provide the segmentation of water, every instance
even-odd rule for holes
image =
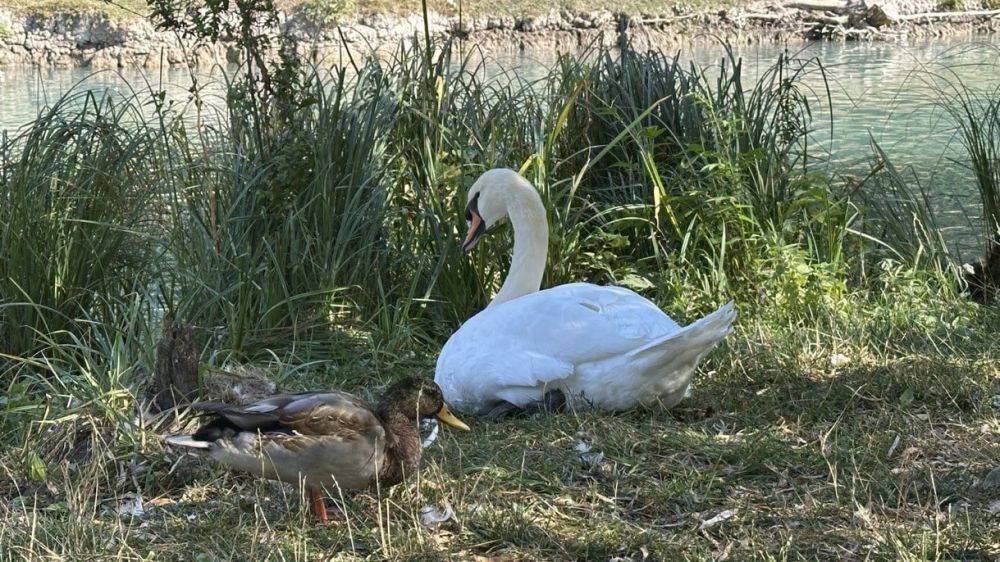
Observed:
[[[978,88],[1000,86],[1000,35],[972,41],[965,39],[939,39],[909,43],[817,42],[787,48],[771,43],[741,47],[736,53],[744,59],[745,85],[752,84],[752,77],[767,69],[783,51],[804,59],[816,58],[826,71],[808,73],[802,84],[815,94],[816,141],[819,149],[829,154],[830,166],[837,172],[862,171],[872,155],[870,141],[877,141],[896,165],[910,166],[941,203],[945,224],[969,230],[969,222],[975,222],[976,195],[967,171],[958,161],[962,156],[956,139],[935,104],[941,88],[940,76]],[[0,69],[0,129],[14,130],[31,120],[39,110],[73,87],[113,91],[123,96],[148,85],[156,91],[164,87],[175,100],[184,101],[193,79],[188,70],[102,72],[95,74],[83,69]],[[550,51],[497,57],[488,63],[487,72],[518,67],[525,79],[541,77],[553,59]],[[682,57],[702,65],[716,65],[726,54],[722,46],[709,44],[682,53]],[[212,78],[201,74],[202,84]]]

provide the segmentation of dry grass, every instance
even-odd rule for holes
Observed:
[[[479,424],[468,434],[444,431],[427,451],[421,473],[395,489],[346,497],[345,520],[323,528],[311,523],[292,486],[255,481],[161,449],[152,423],[146,427],[146,444],[133,456],[116,456],[107,442],[93,446],[89,463],[74,457],[48,463],[46,484],[27,479],[16,451],[3,456],[7,499],[0,506],[0,551],[5,559],[327,560],[585,560],[752,559],[995,560],[1000,554],[997,506],[1000,490],[982,483],[1000,457],[1000,428],[994,396],[1000,393],[1000,347],[974,337],[959,355],[918,351],[884,353],[839,341],[837,348],[852,361],[838,368],[830,367],[830,350],[806,339],[766,337],[746,326],[706,363],[692,395],[673,411],[640,411],[615,415],[592,412]],[[320,367],[296,376],[291,388],[323,386],[375,371],[383,378],[432,369],[430,354],[389,364],[340,359],[336,371]],[[420,523],[421,506],[452,506],[455,516],[434,530]],[[136,492],[143,498],[143,516],[115,514]],[[600,457],[583,459],[575,447],[583,438]],[[996,330],[995,319],[986,318],[982,334]],[[274,366],[280,379],[292,366]]]

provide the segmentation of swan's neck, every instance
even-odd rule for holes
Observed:
[[[508,205],[508,214],[513,229],[514,243],[511,268],[500,290],[488,306],[493,306],[539,290],[545,270],[548,241],[548,227],[544,206],[539,195],[531,185],[524,181],[523,189],[511,189],[511,200]]]

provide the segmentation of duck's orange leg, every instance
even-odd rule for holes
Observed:
[[[318,518],[321,524],[328,524],[328,515],[325,503],[319,489],[309,489],[309,499],[312,513]]]

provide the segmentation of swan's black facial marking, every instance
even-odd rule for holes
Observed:
[[[468,230],[466,236],[461,245],[462,249],[467,252],[473,248],[480,237],[485,233],[486,225],[478,209],[478,200],[480,193],[476,193],[470,200],[466,207],[466,218],[468,226]]]
[[[465,209],[465,218],[467,222],[471,222],[472,220],[473,213],[479,214],[478,209],[478,200],[481,192],[476,192],[473,196],[469,201]]]

